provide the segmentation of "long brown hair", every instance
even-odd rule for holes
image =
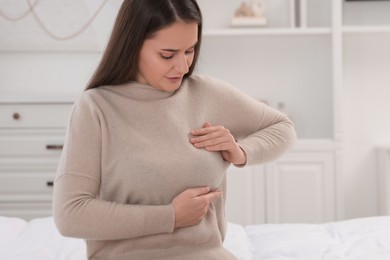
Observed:
[[[198,25],[198,42],[195,48],[194,59],[188,73],[183,77],[186,78],[192,74],[198,58],[202,33],[202,15],[196,0],[124,0],[118,14],[109,40],[99,65],[87,85],[85,90],[105,85],[115,85],[124,83],[135,79],[138,72],[138,65],[139,53],[145,39],[152,37],[155,32],[179,20],[187,22],[196,22]]]

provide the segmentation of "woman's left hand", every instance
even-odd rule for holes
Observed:
[[[225,160],[237,165],[241,165],[246,163],[247,158],[245,152],[240,148],[235,139],[228,129],[222,126],[213,126],[209,123],[205,123],[201,129],[196,129],[190,132],[193,136],[189,141],[197,148],[202,148],[208,151],[220,151],[222,156]]]

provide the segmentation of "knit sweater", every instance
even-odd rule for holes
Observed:
[[[191,130],[199,128],[206,122],[216,125],[221,125],[230,130],[247,157],[246,165],[264,163],[275,159],[291,148],[296,137],[292,123],[285,115],[252,98],[226,83],[206,76],[191,76],[183,81],[179,89],[173,92],[162,91],[151,86],[135,82],[112,86],[104,86],[84,91],[73,105],[64,145],[54,186],[53,209],[54,219],[59,230],[65,236],[86,239],[88,259],[111,260],[137,259],[202,260],[237,259],[222,246],[227,227],[224,209],[226,196],[226,170],[231,163],[224,160],[219,152],[212,152],[196,148],[189,142]],[[221,190],[224,195],[211,203],[208,213],[200,223],[189,227],[174,229],[175,215],[171,200],[186,189],[204,186]]]

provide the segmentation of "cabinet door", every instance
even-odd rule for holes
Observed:
[[[291,153],[278,160],[266,166],[266,212],[266,221],[269,223],[317,223],[335,220],[335,194],[333,153]]]
[[[228,221],[242,225],[257,224],[265,223],[265,196],[264,170],[263,166],[254,166],[239,168],[232,166],[227,170],[227,190],[226,213]]]

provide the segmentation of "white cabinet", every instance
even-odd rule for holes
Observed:
[[[280,159],[266,166],[267,170],[266,181],[266,219],[268,223],[285,223],[287,222],[318,223],[330,221],[335,221],[335,211],[334,157],[331,152],[293,152]]]
[[[265,216],[266,208],[265,177],[264,166],[250,166],[242,168],[238,168],[231,165],[227,172],[227,190],[226,213],[228,221],[244,225],[259,223],[266,223],[266,214]]]
[[[0,102],[0,215],[4,216],[21,217],[27,219],[51,215],[51,206],[53,182],[61,150],[63,145],[66,126],[71,107],[71,103],[57,103],[49,104],[19,101],[17,102]]]
[[[243,168],[230,167],[228,173],[227,214],[228,220],[245,225],[251,224],[270,223],[318,223],[336,220],[336,200],[334,158],[332,143],[306,140],[299,140],[296,149],[277,160],[271,163],[260,166],[254,166]],[[315,143],[314,148],[311,144]]]

